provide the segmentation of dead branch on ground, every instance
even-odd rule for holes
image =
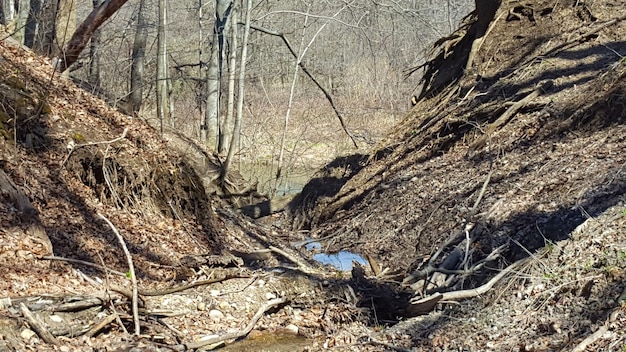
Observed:
[[[30,326],[46,343],[51,344],[58,344],[58,340],[47,330],[42,322],[40,322],[38,318],[34,316],[30,310],[26,306],[24,303],[20,303],[20,309],[23,316],[26,320]]]
[[[103,219],[110,227],[118,239],[126,257],[127,258],[132,286],[132,309],[133,317],[135,325],[135,333],[138,337],[140,334],[140,325],[138,311],[138,288],[136,276],[132,259],[130,252],[129,252],[124,239],[116,228],[105,216],[98,212],[99,217]]]
[[[187,284],[172,287],[165,289],[159,290],[149,291],[138,289],[138,294],[142,296],[161,296],[174,293],[201,286],[220,282],[235,278],[249,278],[251,275],[239,274],[229,274],[222,277],[198,281]],[[133,293],[128,291],[127,289],[115,286],[111,286],[111,290],[120,293],[128,298],[132,298]]]
[[[514,103],[497,119],[493,123],[489,124],[485,130],[485,134],[472,143],[469,148],[469,152],[478,150],[483,147],[494,132],[508,123],[512,116],[525,106],[531,103],[543,93],[544,93],[552,87],[554,83],[552,80],[547,80],[537,85],[537,87],[530,93],[522,99]]]
[[[258,310],[246,327],[238,331],[196,342],[193,342],[182,345],[176,346],[176,350],[184,350],[197,349],[208,345],[220,343],[228,340],[237,339],[246,336],[254,327],[264,313],[273,307],[286,302],[286,298],[282,297],[268,301],[258,309]]]
[[[85,334],[88,337],[92,337],[111,323],[117,319],[117,315],[118,314],[114,313],[109,315],[104,318],[97,324],[90,328]]]
[[[485,293],[492,289],[494,285],[504,277],[522,264],[528,261],[529,257],[516,261],[504,269],[485,284],[473,289],[439,293],[417,300],[412,301],[411,305],[408,309],[409,312],[416,315],[425,314],[431,311],[439,301],[456,301],[476,297]]]
[[[44,256],[39,259],[43,260],[64,261],[64,262],[79,264],[95,268],[121,276],[126,276],[126,274],[112,269],[110,269],[104,266],[89,262],[76,259],[67,258],[55,256]]]

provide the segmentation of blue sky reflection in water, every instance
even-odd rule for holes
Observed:
[[[365,266],[367,263],[364,258],[358,255],[351,252],[345,251],[340,251],[340,252],[333,254],[320,253],[313,256],[314,260],[315,260],[325,265],[329,264],[340,270],[344,271],[348,271],[352,269],[352,261],[355,261]]]

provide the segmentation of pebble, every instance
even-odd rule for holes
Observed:
[[[277,297],[274,293],[270,292],[268,292],[265,294],[265,298],[268,300],[275,299]]]
[[[290,334],[297,335],[298,335],[299,330],[298,326],[297,326],[293,324],[288,324],[285,328],[285,332]]]
[[[29,329],[25,329],[21,331],[20,336],[26,341],[30,341],[30,339],[34,337],[36,334],[35,332]]]
[[[199,302],[197,305],[197,309],[200,311],[205,311],[206,309],[206,303],[204,302]]]
[[[214,320],[219,320],[223,318],[224,318],[224,314],[220,311],[215,309],[213,309],[209,311],[209,317]]]

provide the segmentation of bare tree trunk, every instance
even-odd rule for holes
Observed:
[[[306,46],[304,46],[304,35],[307,27],[308,17],[308,8],[305,17],[305,21],[302,33],[302,38],[298,55],[296,57],[294,72],[288,105],[285,117],[280,149],[276,176],[275,181],[276,189],[280,178],[282,174],[284,153],[286,138],[286,133],[290,116],[291,109],[293,102],[293,97],[295,93],[295,88],[297,81],[298,72],[299,68],[304,68],[302,65],[302,61],[307,52],[316,39],[317,37],[330,21],[328,18],[326,21],[317,31]],[[344,129],[352,139],[355,145],[354,139],[345,126],[343,119],[340,114],[337,114]],[[331,18],[337,17],[348,5],[347,4],[339,9]],[[323,88],[328,99],[330,97]],[[312,78],[312,76],[308,73],[306,74]],[[332,99],[329,100],[333,106]],[[321,88],[321,84],[317,86]]]
[[[0,0],[0,25],[7,25],[11,22],[15,20],[19,12],[18,9],[19,0]]]
[[[235,89],[236,71],[237,65],[236,61],[237,57],[237,39],[238,33],[237,29],[238,23],[238,15],[236,10],[233,10],[230,23],[231,23],[231,40],[229,44],[230,51],[229,56],[229,64],[228,89],[227,112],[226,116],[223,121],[223,125],[220,146],[230,146],[230,142],[233,137],[238,131],[234,130],[234,109]],[[218,149],[218,153],[222,154],[222,151]]]
[[[101,33],[100,29],[93,32],[90,42],[90,50],[89,55],[90,59],[89,68],[88,80],[93,86],[98,87],[100,86],[100,53]],[[92,0],[93,10],[97,8],[102,4],[103,0]]]
[[[114,13],[129,0],[105,0],[98,8],[93,10],[85,20],[81,24],[74,33],[61,57],[61,62],[58,67],[59,71],[63,72],[77,60],[81,52],[83,51],[94,32]],[[30,0],[33,1],[40,1],[38,0]]]
[[[172,126],[172,122],[170,119],[168,112],[168,72],[167,47],[167,43],[166,39],[167,35],[167,31],[166,27],[167,23],[167,0],[159,0],[159,27],[157,41],[158,41],[157,48],[158,52],[157,57],[157,113],[161,126],[161,131],[162,133],[165,125]]]
[[[33,46],[34,51],[41,55],[47,56],[51,56],[53,52],[53,47],[56,36],[56,19],[57,19],[59,0],[49,0],[41,2],[42,6],[39,11],[39,14],[36,19],[37,25],[37,29]]]
[[[147,30],[145,18],[145,0],[140,0],[137,18],[137,26],[135,34],[132,55],[130,86],[130,103],[133,113],[137,114],[141,108],[143,96],[143,84],[145,61],[145,51],[147,36]]]
[[[277,192],[279,181],[282,175],[286,138],[295,92],[300,64],[301,61],[305,53],[304,47],[305,37],[309,16],[310,4],[306,13],[302,30],[302,35],[298,55],[296,59],[288,103],[286,113],[284,118],[283,131],[282,129],[281,141],[274,189],[272,193]]]
[[[220,84],[222,72],[222,51],[224,39],[224,30],[228,20],[232,6],[232,1],[228,0],[216,0],[216,12],[210,62],[207,74],[207,101],[203,131],[204,132],[201,136],[203,142],[210,147],[219,149],[218,143],[220,122],[219,114],[220,110]]]
[[[35,36],[37,32],[37,26],[38,22],[37,19],[40,14],[41,6],[41,0],[29,0],[29,11],[27,20],[25,26],[24,45],[30,48],[33,48],[35,40]]]
[[[237,114],[234,123],[233,134],[225,163],[222,172],[222,181],[224,181],[233,159],[235,150],[238,146],[241,126],[243,115],[243,108],[245,80],[245,75],[247,55],[247,48],[249,39],[252,5],[252,0],[247,0],[246,9],[244,33],[243,34],[242,48],[239,81],[239,89],[237,105]]]
[[[465,69],[470,70],[478,52],[485,38],[484,37],[489,27],[489,26],[501,4],[501,0],[475,0],[475,11],[477,15],[477,21],[473,26],[475,29],[475,38],[473,41],[467,61]]]
[[[76,14],[77,0],[58,0],[56,14],[55,38],[56,42],[51,53],[54,56],[58,56],[69,40],[70,37],[74,32],[76,28]]]

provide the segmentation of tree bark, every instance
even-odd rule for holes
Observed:
[[[38,54],[50,57],[53,54],[54,50],[53,46],[55,42],[57,29],[56,23],[58,12],[59,0],[48,0],[41,2],[42,6],[36,19],[37,25],[33,49]]]
[[[251,22],[252,0],[247,0],[246,7],[245,24],[242,43],[242,48],[239,81],[239,89],[237,105],[237,114],[234,122],[233,135],[230,144],[227,157],[223,168],[221,177],[222,179],[222,184],[225,179],[231,164],[234,157],[234,152],[239,143],[239,137],[243,112],[243,104],[245,89],[244,91],[245,83],[245,75],[247,56],[247,45],[248,45]]]
[[[80,54],[84,49],[94,32],[114,13],[129,0],[105,0],[98,8],[94,9],[84,21],[77,28],[60,58],[60,64],[57,69],[62,72],[63,72],[77,60]],[[32,1],[38,1],[40,0],[30,0]]]
[[[29,8],[28,17],[25,26],[24,45],[32,49],[34,45],[36,32],[37,32],[37,19],[40,13],[41,7],[41,0],[29,0]]]
[[[237,29],[238,15],[236,10],[233,10],[231,17],[231,40],[229,44],[230,51],[229,56],[228,94],[227,109],[227,114],[223,121],[223,125],[221,139],[219,145],[225,147],[230,147],[230,142],[235,134],[238,134],[238,131],[234,129],[234,109],[235,91],[236,71],[237,65],[236,61],[237,57],[237,38],[238,34]],[[218,149],[220,155],[223,151]]]
[[[207,74],[207,103],[204,122],[201,137],[203,142],[209,147],[219,149],[218,142],[220,131],[220,118],[219,114],[220,108],[220,85],[222,74],[222,70],[224,39],[224,31],[228,21],[232,7],[232,1],[228,0],[216,0],[216,9],[214,29],[211,51],[211,57]]]
[[[6,25],[10,22],[14,20],[18,12],[16,9],[16,2],[17,0],[0,0],[0,25]]]
[[[89,55],[90,59],[89,68],[88,80],[93,86],[98,87],[100,86],[100,52],[101,34],[101,30],[97,29],[93,34],[90,41],[90,50]],[[92,2],[94,11],[102,4],[103,0],[93,0]]]
[[[157,41],[157,51],[158,49],[157,58],[157,113],[161,126],[161,131],[162,133],[165,125],[172,126],[168,111],[168,75],[167,42],[166,40],[167,36],[167,0],[159,0],[159,27]]]
[[[137,26],[134,41],[132,55],[131,77],[130,86],[130,106],[131,104],[133,114],[137,114],[141,108],[143,96],[143,82],[145,62],[145,51],[147,36],[147,30],[145,18],[145,0],[140,0],[137,18]]]

